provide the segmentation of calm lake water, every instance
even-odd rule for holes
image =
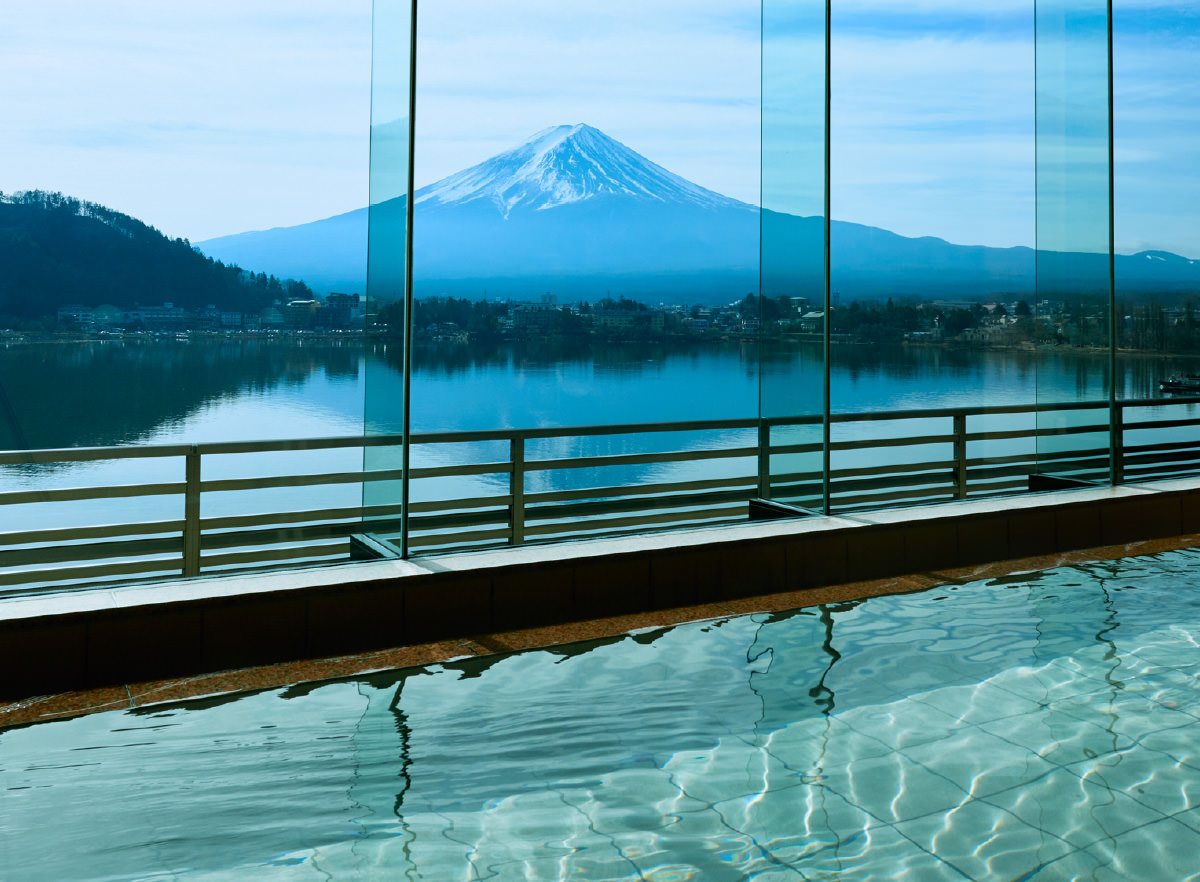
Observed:
[[[358,435],[368,423],[375,432],[399,429],[399,352],[380,343],[297,341],[229,341],[0,344],[0,449],[44,448]],[[414,352],[413,430],[424,431],[626,423],[756,416],[761,390],[764,413],[780,415],[820,410],[820,348],[762,354],[750,344],[565,346],[528,344],[486,346],[446,345],[422,347]],[[834,348],[831,384],[832,409],[846,412],[1104,398],[1106,358],[1073,351],[1017,352],[847,346]],[[1120,359],[1118,385],[1127,398],[1153,397],[1160,377],[1199,365],[1200,360],[1165,356],[1131,356]]]
[[[294,338],[280,341],[252,340],[0,344],[0,449],[55,448],[342,436],[399,431],[399,351],[383,344]],[[760,408],[769,416],[820,411],[820,347],[760,353],[752,344],[562,346],[531,343],[487,346],[437,345],[414,350],[413,427],[416,432],[587,425],[755,417]],[[1105,396],[1106,358],[1078,351],[974,352],[936,348],[835,347],[831,383],[832,408],[843,412],[1099,399]],[[182,459],[0,468],[0,491],[181,480]],[[315,470],[356,470],[363,466],[359,450],[249,457],[205,457],[204,479],[289,472],[307,459]],[[127,516],[113,500],[73,504],[65,522],[61,506],[31,505],[0,510],[6,528],[110,522]],[[1196,360],[1145,355],[1120,358],[1118,384],[1124,397],[1156,397],[1158,380],[1170,373],[1200,369]],[[348,485],[322,490],[320,499],[306,498],[305,504],[356,505],[362,489]],[[179,500],[165,497],[138,505],[138,518],[178,518]],[[245,501],[205,497],[205,516],[243,511]]]

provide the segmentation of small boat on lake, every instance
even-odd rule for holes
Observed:
[[[1180,375],[1170,377],[1159,382],[1160,391],[1164,393],[1193,395],[1200,396],[1200,375]]]

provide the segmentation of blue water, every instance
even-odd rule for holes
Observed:
[[[340,436],[400,431],[401,380],[392,347],[352,340],[203,341],[8,344],[0,347],[1,441],[31,447],[121,446]],[[614,344],[570,347],[530,343],[525,345],[420,347],[414,354],[411,427],[418,432],[746,418],[771,415],[820,412],[820,347],[760,352],[753,344]],[[835,413],[1104,398],[1107,360],[1090,353],[1067,350],[975,352],[940,348],[840,346],[832,350],[831,403]],[[184,475],[183,457],[0,468],[0,492],[180,482]],[[184,510],[181,494],[140,499],[28,504],[0,509],[0,529],[39,529],[180,519]],[[745,457],[698,463],[526,473],[526,492],[754,475],[757,463]],[[364,497],[361,484],[204,495],[203,518],[358,506]],[[706,436],[621,436],[599,439],[567,437],[527,445],[527,458],[547,459],[648,452],[650,442],[665,450],[754,446],[753,429]],[[205,457],[203,479],[360,471],[363,452],[345,449],[319,452]],[[414,482],[414,501],[492,496],[507,494],[507,474]],[[1122,356],[1118,386],[1128,398],[1155,395],[1158,376],[1186,369],[1179,359]],[[507,444],[414,449],[416,467],[505,460]],[[835,425],[834,442],[899,434],[945,434],[950,423],[924,424]],[[1008,441],[971,443],[971,458],[1032,454]],[[875,464],[876,450],[837,453],[835,468]],[[892,449],[885,455],[947,460],[949,444],[936,449]],[[971,424],[970,431],[1018,429],[1015,418],[1006,416]],[[777,455],[771,465],[779,473],[812,465]],[[369,467],[378,468],[396,451],[373,451]],[[814,439],[783,430],[775,443]]]
[[[0,449],[121,445],[362,434],[364,422],[375,432],[399,429],[400,376],[393,347],[352,340],[210,341],[0,344]],[[636,344],[576,345],[422,346],[414,353],[412,428],[419,432],[755,417],[760,412],[773,416],[820,412],[820,347],[760,352],[750,343],[676,345]],[[989,351],[845,345],[834,348],[831,363],[831,408],[836,413],[1106,398],[1107,358],[1079,350]],[[1117,388],[1124,398],[1157,396],[1157,379],[1194,368],[1195,358],[1121,355]]]
[[[52,722],[0,733],[0,865],[12,879],[154,879],[701,880],[1194,879],[1200,847],[1200,595],[1194,587],[1200,552],[1184,551],[931,589],[919,594],[695,623],[598,642]]]

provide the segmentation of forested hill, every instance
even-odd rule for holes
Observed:
[[[108,303],[121,308],[156,305],[168,302],[191,310],[212,304],[223,309],[249,311],[259,309],[277,299],[307,299],[313,295],[305,284],[247,272],[204,256],[183,239],[171,239],[137,219],[102,206],[55,193],[32,191],[0,195],[0,319],[30,320],[54,314],[58,307],[72,303],[90,307]]]

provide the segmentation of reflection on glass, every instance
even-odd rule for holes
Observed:
[[[1034,217],[1033,20],[1030,0],[1004,0],[985,4],[891,6],[884,15],[879,4],[835,6],[832,24],[831,313],[831,504],[835,510],[940,501],[1023,489],[1026,477],[1012,463],[1033,456],[1032,415],[989,412],[996,406],[1030,403],[1033,394],[1013,400],[1017,377],[1034,337]],[[872,384],[895,388],[886,410],[869,418]],[[916,362],[913,351],[941,370],[899,371],[897,366]]]
[[[1098,0],[1043,0],[1036,4],[1037,104],[1037,321],[1050,344],[1092,354],[1096,365],[1072,393],[1038,387],[1038,411],[1037,473],[1061,479],[1107,481],[1110,477],[1110,262],[1109,35],[1107,4]]]
[[[1167,421],[1197,417],[1200,408],[1185,401],[1200,394],[1200,384],[1190,378],[1200,374],[1200,213],[1200,70],[1195,61],[1200,25],[1192,3],[1115,4],[1113,14],[1114,64],[1115,277],[1118,350],[1116,394],[1122,428],[1118,469],[1125,481],[1195,472],[1196,465],[1189,461],[1194,435],[1188,428],[1157,425]]]
[[[401,364],[405,364],[406,228],[409,171],[410,79],[412,8],[410,0],[375,0],[373,16],[370,188],[368,216],[367,287],[366,323],[368,336],[378,337],[381,329],[389,327],[396,332],[385,337],[378,347]],[[406,429],[405,382],[394,382],[395,376],[384,358],[368,358],[365,363],[365,433],[363,503],[367,528],[386,537],[391,535],[400,549],[406,548],[401,519],[405,489],[402,474],[407,459],[401,437]],[[383,436],[389,439],[387,443],[371,445],[371,439]]]
[[[598,529],[637,530],[690,523],[699,508],[721,505],[725,520],[753,494],[755,388],[730,376],[711,386],[700,369],[670,389],[662,382],[667,362],[703,364],[717,348],[753,373],[758,319],[758,8],[742,4],[716,14],[651,4],[636,17],[604,4],[556,5],[534,0],[492,5],[448,0],[422,6],[413,239],[412,358],[420,365],[470,362],[480,368],[450,389],[432,372],[413,371],[409,417],[414,434],[447,432],[487,414],[487,441],[413,445],[413,549],[429,548],[436,518],[463,526],[454,538],[490,545],[545,541],[560,535],[563,522],[592,520]],[[688,425],[641,433],[611,431],[613,424],[735,419],[737,426],[700,430]],[[426,480],[424,466],[468,470],[469,481]],[[642,462],[593,467],[587,457],[644,457]],[[713,449],[737,449],[737,456],[704,458]],[[398,316],[387,315],[393,349]]]
[[[827,401],[825,361],[827,308],[825,276],[826,128],[826,11],[824,2],[799,3],[764,0],[762,7],[762,66],[760,289],[758,317],[760,341],[759,409],[760,437],[759,497],[811,509],[823,509]]]

